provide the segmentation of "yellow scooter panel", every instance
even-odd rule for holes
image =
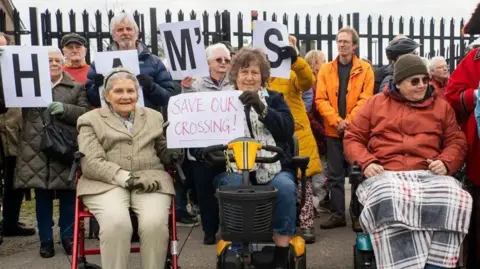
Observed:
[[[256,158],[258,150],[262,150],[262,144],[252,139],[246,138],[237,139],[228,144],[228,149],[233,151],[233,155],[234,155],[237,168],[241,170],[246,170],[250,171],[254,169],[255,165]]]

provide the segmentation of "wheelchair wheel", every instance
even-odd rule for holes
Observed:
[[[357,249],[356,245],[353,246],[354,250],[354,269],[375,269],[377,268],[373,251],[364,251]]]
[[[227,247],[222,250],[222,252],[217,257],[217,269],[243,269],[244,265],[241,259],[237,257],[236,253],[229,251]]]

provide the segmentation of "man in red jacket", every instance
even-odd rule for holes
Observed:
[[[471,192],[474,202],[472,216],[472,220],[468,237],[468,250],[467,269],[480,268],[480,169],[477,168],[480,161],[480,143],[479,134],[477,131],[477,124],[474,111],[476,106],[479,93],[480,79],[480,48],[477,47],[469,52],[462,60],[452,74],[446,88],[445,97],[456,112],[458,122],[465,134],[468,141],[468,153],[466,161],[466,174],[470,183],[473,185]],[[463,29],[463,34],[475,35],[480,33],[480,3]]]

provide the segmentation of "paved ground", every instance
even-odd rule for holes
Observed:
[[[308,269],[353,269],[353,262],[352,245],[354,241],[355,235],[349,226],[342,228],[331,230],[320,230],[317,225],[320,219],[316,219],[316,227],[317,243],[307,246],[307,259]],[[60,244],[56,244],[56,256],[50,259],[43,259],[39,256],[38,251],[39,246],[37,236],[24,239],[21,249],[16,249],[14,253],[3,253],[0,257],[0,269],[66,269],[70,268],[69,257],[63,254]],[[188,239],[180,258],[180,265],[184,268],[189,268],[208,269],[215,268],[215,246],[205,246],[202,244],[203,234],[201,227],[196,227]],[[141,269],[139,254],[133,254],[131,260],[131,269]],[[189,231],[189,228],[179,228],[179,233],[180,243],[183,243]],[[10,244],[14,244],[19,238],[6,238],[4,244],[0,246],[0,250]],[[90,256],[89,261],[95,263],[100,264],[100,258],[97,256]],[[347,190],[347,204],[348,206],[350,193]],[[327,218],[329,215],[322,215],[321,218]],[[90,245],[98,242],[93,240]]]

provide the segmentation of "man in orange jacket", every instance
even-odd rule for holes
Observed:
[[[345,174],[344,166],[345,160],[342,140],[344,131],[357,112],[373,94],[374,86],[374,73],[370,64],[358,58],[354,53],[359,43],[359,36],[355,29],[348,27],[344,27],[337,32],[336,41],[339,54],[334,61],[327,63],[322,66],[318,75],[315,100],[316,108],[322,116],[324,120],[326,139],[328,170],[328,182],[331,193],[330,205],[331,217],[320,224],[320,228],[325,229],[329,229],[346,226],[345,213]],[[348,160],[352,162],[356,160]]]

